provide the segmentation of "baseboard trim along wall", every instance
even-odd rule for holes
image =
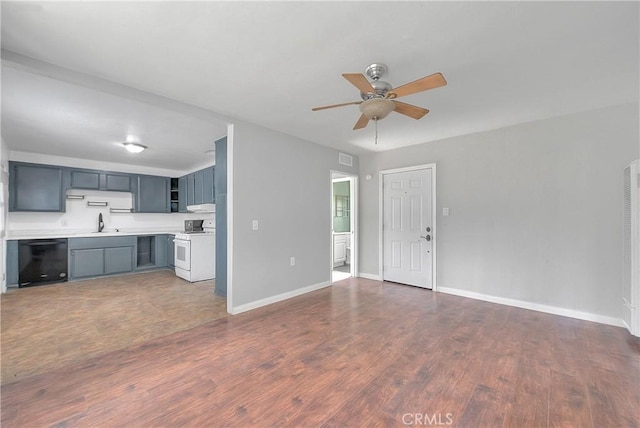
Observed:
[[[382,277],[379,275],[377,275],[365,273],[360,272],[358,276],[365,279],[373,280],[378,281],[382,281]]]
[[[438,291],[449,294],[500,304],[526,309],[557,315],[588,321],[620,327],[625,327],[622,319],[595,314],[568,309],[519,300],[483,294],[465,290],[446,287],[438,287]]]
[[[326,281],[309,286],[273,296],[269,297],[245,304],[235,307],[229,312],[234,315],[261,307],[291,298],[327,287],[331,285],[331,281]]]

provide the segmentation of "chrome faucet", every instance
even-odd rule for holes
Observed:
[[[98,232],[102,232],[102,231],[104,228],[104,223],[102,213],[99,213],[98,220]]]

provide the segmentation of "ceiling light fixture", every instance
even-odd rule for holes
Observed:
[[[395,104],[392,100],[383,98],[374,97],[362,102],[359,107],[359,108],[363,115],[367,117],[370,120],[376,121],[384,118],[390,114],[395,108]]]
[[[382,119],[389,115],[393,111],[395,110],[395,103],[389,99],[378,97],[374,97],[364,101],[360,104],[359,109],[366,118],[375,122],[375,143],[377,146],[378,138],[378,129],[377,124],[378,120]]]
[[[135,143],[127,142],[122,144],[125,149],[131,153],[140,153],[145,150],[148,147],[143,145]]]

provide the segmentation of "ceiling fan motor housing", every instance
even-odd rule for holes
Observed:
[[[381,63],[373,63],[366,67],[364,71],[371,79],[376,80],[377,80],[385,74],[388,69],[386,65]]]
[[[388,69],[386,65],[381,63],[374,63],[367,66],[364,71],[366,75],[370,77],[373,81],[369,82],[375,91],[375,93],[367,93],[361,92],[361,98],[365,101],[369,99],[374,98],[386,97],[386,93],[392,89],[392,86],[387,82],[379,80],[387,71]]]
[[[373,80],[375,81],[369,82],[375,91],[375,93],[365,93],[361,92],[361,99],[366,100],[373,98],[382,98],[386,97],[387,92],[389,92],[392,88],[391,84],[387,82],[378,80]]]

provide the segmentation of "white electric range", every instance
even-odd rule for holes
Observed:
[[[203,231],[199,232],[183,232],[175,234],[174,242],[175,258],[174,262],[176,275],[190,282],[202,281],[215,278],[215,225],[213,220],[205,220],[203,224]]]

